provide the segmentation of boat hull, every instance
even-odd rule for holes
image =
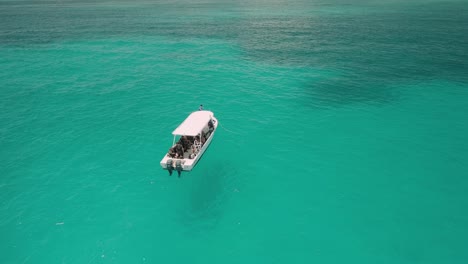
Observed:
[[[200,149],[200,150],[193,159],[187,158],[182,159],[172,158],[170,157],[166,154],[160,162],[161,167],[166,170],[168,169],[167,164],[169,160],[172,160],[174,165],[173,166],[173,170],[177,170],[175,165],[179,160],[181,164],[182,171],[191,171],[196,165],[203,155],[204,153],[211,143],[216,132],[218,125],[218,120],[214,117],[211,118],[215,121],[213,125],[214,128],[210,135],[203,145]]]

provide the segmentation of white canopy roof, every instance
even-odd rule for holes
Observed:
[[[171,134],[176,135],[197,136],[208,123],[211,118],[214,114],[210,111],[197,111],[190,114]]]

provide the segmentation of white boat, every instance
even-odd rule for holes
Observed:
[[[172,146],[161,161],[160,164],[162,168],[168,170],[171,176],[174,169],[177,171],[180,178],[180,173],[183,171],[191,171],[195,166],[212,141],[214,135],[218,125],[218,121],[214,116],[213,112],[204,110],[191,113],[172,133],[174,137]]]

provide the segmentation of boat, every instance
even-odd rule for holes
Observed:
[[[174,170],[178,172],[179,178],[182,171],[191,171],[199,161],[211,142],[218,126],[218,121],[214,116],[213,112],[205,110],[203,110],[192,112],[172,133],[173,137],[173,142],[171,147],[160,162],[162,168],[169,171],[170,176]]]

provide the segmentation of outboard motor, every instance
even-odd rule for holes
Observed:
[[[166,167],[169,172],[170,177],[171,176],[174,168],[173,169],[172,163],[173,165],[173,160],[171,159],[169,159],[166,164]]]
[[[178,173],[178,177],[180,177],[181,173],[182,169],[183,171],[182,165],[180,160],[177,160],[176,163],[176,169]]]

